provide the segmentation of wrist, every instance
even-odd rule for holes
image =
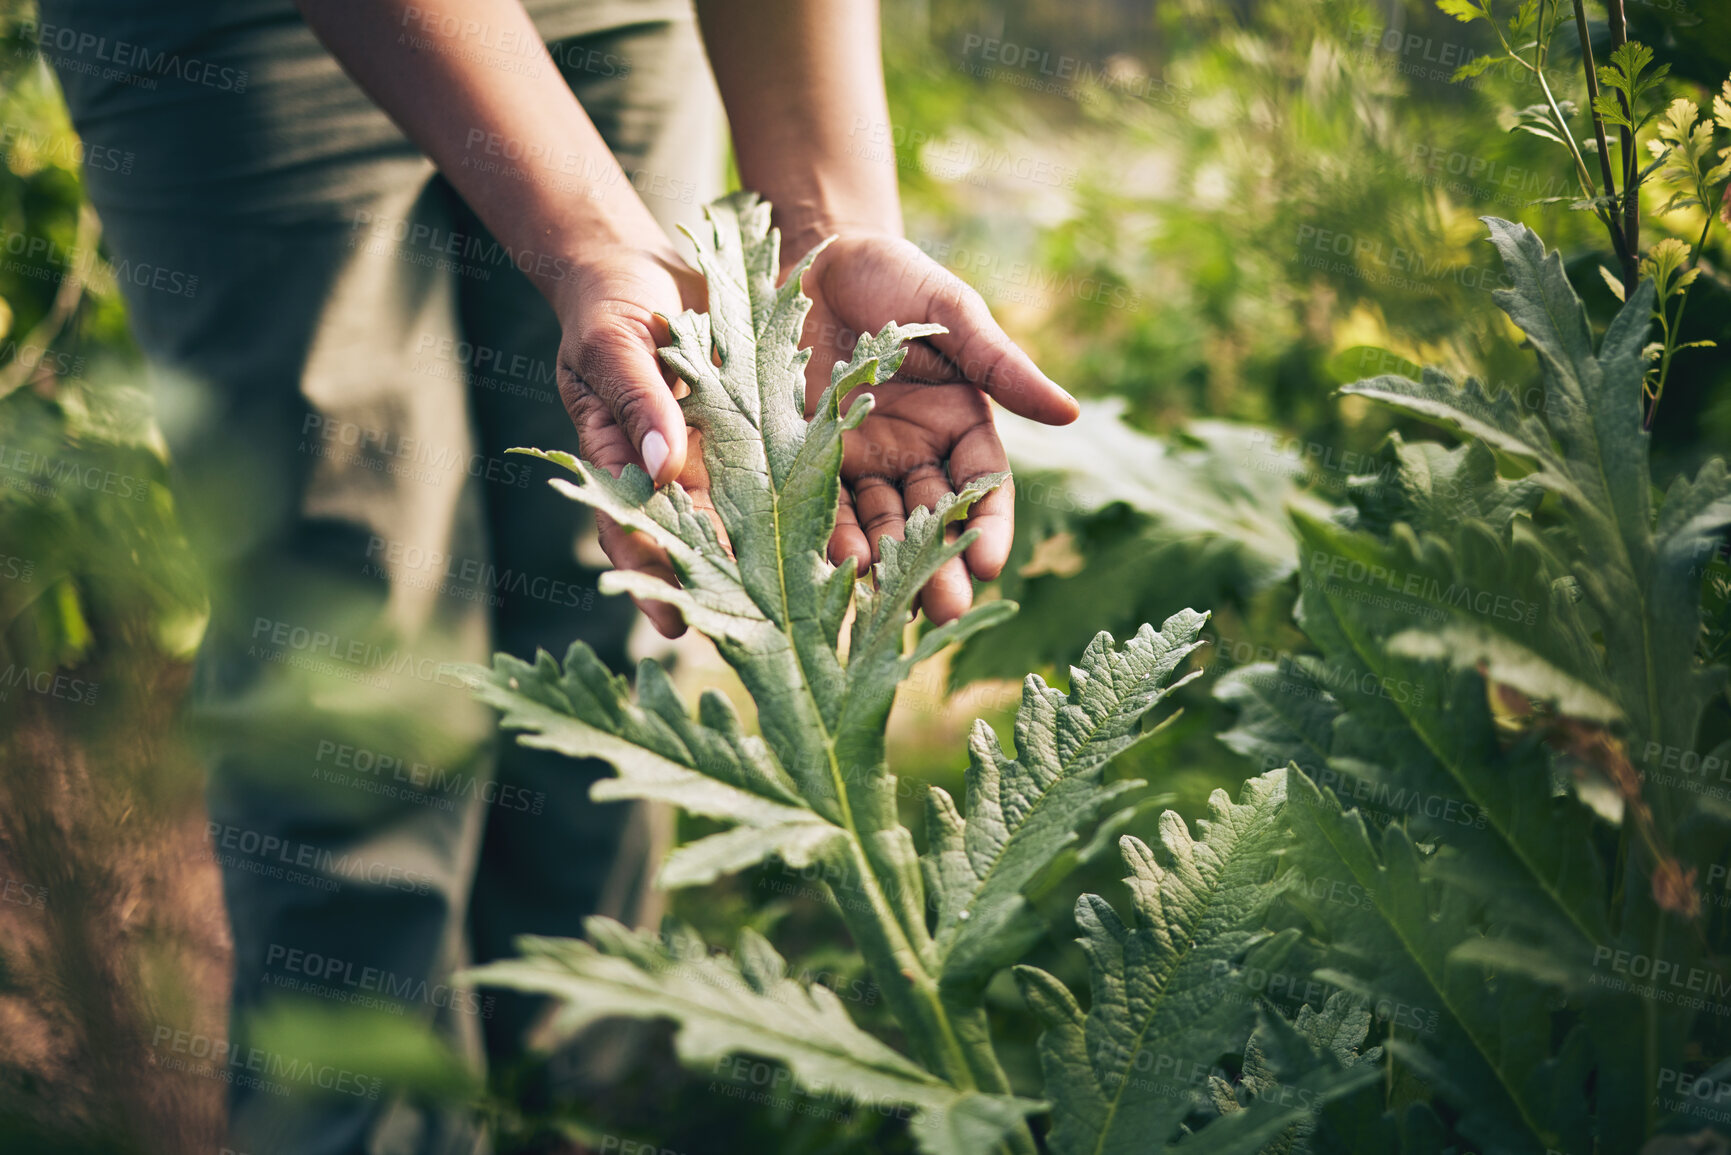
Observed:
[[[841,203],[816,197],[793,197],[772,198],[772,221],[781,232],[781,261],[784,270],[796,263],[821,242],[832,236],[880,235],[901,238],[903,231],[899,203],[892,198],[888,204]]]
[[[666,268],[682,267],[684,263],[658,223],[644,209],[641,222],[622,218],[623,214],[596,211],[541,230],[542,237],[559,239],[547,255],[536,254],[536,267],[524,269],[562,320],[574,314],[584,293],[595,280],[616,277],[620,269],[641,268],[647,263]]]

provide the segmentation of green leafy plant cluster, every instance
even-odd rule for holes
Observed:
[[[1716,147],[1715,132],[1731,129],[1731,80],[1726,81],[1705,115],[1688,97],[1675,97],[1661,111],[1656,102],[1666,94],[1670,64],[1654,64],[1653,49],[1629,38],[1624,0],[1606,0],[1608,37],[1612,48],[1606,65],[1596,65],[1585,0],[1524,0],[1501,22],[1491,0],[1437,0],[1439,9],[1464,23],[1483,22],[1493,30],[1502,52],[1479,56],[1456,70],[1456,80],[1478,75],[1497,62],[1508,62],[1529,74],[1545,99],[1516,113],[1516,128],[1562,146],[1572,159],[1581,196],[1558,199],[1594,214],[1604,226],[1622,270],[1617,275],[1601,267],[1605,281],[1620,302],[1628,297],[1643,278],[1655,284],[1654,314],[1662,338],[1646,353],[1650,366],[1644,376],[1645,422],[1650,429],[1677,350],[1714,346],[1711,340],[1684,342],[1679,337],[1689,285],[1700,275],[1699,262],[1718,212],[1731,224],[1731,147]],[[1650,177],[1672,189],[1659,215],[1697,208],[1704,218],[1696,243],[1668,236],[1643,254],[1641,247],[1641,191]],[[1585,81],[1587,138],[1577,139],[1573,121],[1578,109],[1554,93],[1548,72],[1553,39],[1571,16]],[[1587,155],[1597,156],[1599,180],[1588,167]],[[1639,136],[1651,124],[1654,130],[1643,142]],[[1642,164],[1642,145],[1652,160]]]
[[[1312,909],[1307,923],[1335,952],[1329,979],[1392,1004],[1428,1008],[1423,1031],[1394,1033],[1386,1043],[1399,1069],[1430,1085],[1456,1133],[1480,1151],[1635,1151],[1657,1133],[1715,1122],[1683,1089],[1723,1079],[1730,1007],[1721,875],[1731,813],[1709,768],[1727,752],[1704,749],[1703,715],[1723,694],[1724,670],[1701,661],[1703,572],[1731,522],[1731,479],[1717,458],[1659,494],[1652,488],[1641,408],[1642,355],[1655,289],[1644,280],[1597,344],[1557,255],[1523,227],[1488,221],[1511,283],[1497,300],[1528,338],[1544,371],[1544,406],[1539,414],[1471,379],[1460,386],[1441,373],[1366,379],[1344,390],[1460,433],[1462,445],[1392,442],[1399,471],[1361,486],[1338,518],[1295,517],[1304,562],[1297,619],[1319,654],[1235,672],[1217,690],[1241,710],[1225,741],[1247,754],[1304,767],[1292,786],[1313,821],[1297,823],[1300,868],[1359,886],[1375,900],[1347,911]],[[1381,1119],[1388,1141],[1442,1125],[1427,1110],[1421,1127],[1411,1110]]]
[[[1497,299],[1540,355],[1543,410],[1438,373],[1365,379],[1347,390],[1463,435],[1460,447],[1393,439],[1391,468],[1364,479],[1334,516],[1298,507],[1300,624],[1318,653],[1236,671],[1218,689],[1239,715],[1225,742],[1264,764],[1235,802],[1218,790],[1195,827],[1168,811],[1151,845],[1123,833],[1139,784],[1107,778],[1106,764],[1146,736],[1142,719],[1184,681],[1205,617],[1187,610],[1118,644],[1100,634],[1071,671],[1068,694],[1028,677],[1010,753],[983,722],[973,730],[965,796],[927,790],[922,839],[900,821],[882,737],[897,685],[914,662],[1011,614],[993,601],[909,644],[905,628],[916,589],[970,538],[949,533],[983,484],[914,516],[868,578],[826,562],[843,434],[872,402],[843,396],[894,376],[910,326],[865,335],[807,423],[800,409],[802,299],[796,274],[780,287],[767,207],[744,194],[716,204],[698,251],[712,311],[675,317],[666,359],[689,385],[721,531],[677,484],[657,491],[639,470],[614,478],[564,454],[540,453],[576,476],[553,484],[667,549],[680,584],[616,573],[608,586],[675,604],[736,670],[756,703],[755,733],[718,692],[704,692],[694,715],[652,660],[629,686],[582,647],[474,672],[477,691],[527,743],[614,764],[595,797],[663,799],[720,827],[672,851],[660,883],[691,887],[775,857],[792,866],[820,863],[852,941],[883,995],[894,1030],[867,1031],[828,987],[791,978],[786,960],[755,931],[720,952],[675,923],[654,934],[595,919],[586,942],[524,939],[522,957],[478,968],[473,980],[557,996],[562,1035],[615,1015],[672,1021],[679,1057],[704,1072],[765,1062],[801,1093],[898,1111],[922,1151],[1635,1151],[1656,1135],[1705,1125],[1691,1088],[1725,1078],[1724,923],[1702,868],[1723,858],[1731,809],[1688,775],[1643,774],[1634,761],[1654,750],[1698,751],[1703,715],[1724,679],[1700,657],[1702,567],[1731,519],[1731,479],[1717,460],[1658,496],[1651,491],[1639,385],[1655,290],[1643,281],[1598,345],[1558,257],[1521,226],[1489,221],[1511,285]],[[1074,906],[1089,975],[1085,993],[1024,960],[1049,929],[1036,904],[1115,843],[1127,867],[1128,909],[1087,893]],[[1007,970],[1040,1027],[1038,1085],[1017,1085],[999,1060],[988,988]]]
[[[1066,695],[1030,675],[1016,721],[1013,756],[981,722],[971,735],[966,796],[926,792],[923,854],[896,811],[897,780],[884,759],[884,733],[897,684],[918,661],[1014,612],[1011,602],[988,602],[907,646],[905,628],[916,591],[973,537],[946,532],[995,478],[910,516],[902,542],[887,540],[870,580],[824,559],[836,509],[842,434],[869,411],[869,393],[842,412],[844,395],[894,376],[904,341],[929,329],[894,325],[861,339],[850,364],[838,365],[810,423],[801,411],[803,298],[796,273],[777,288],[778,242],[765,205],[743,195],[711,206],[712,233],[697,244],[711,311],[673,318],[666,360],[692,388],[684,407],[701,436],[723,538],[677,483],[658,490],[635,468],[616,479],[565,454],[541,453],[576,476],[553,484],[666,548],[681,585],[616,572],[607,587],[669,602],[711,639],[753,696],[759,738],[716,691],[704,692],[694,717],[655,661],[641,664],[633,690],[579,643],[559,662],[542,652],[532,664],[502,655],[477,688],[526,743],[611,762],[619,772],[595,796],[661,799],[726,827],[673,850],[658,879],[669,888],[705,883],[773,856],[795,868],[821,862],[843,918],[907,1045],[899,1051],[860,1029],[828,988],[789,979],[784,961],[761,936],[743,934],[731,955],[716,955],[679,927],[651,935],[597,919],[586,942],[525,941],[523,958],[479,968],[475,980],[561,996],[568,1031],[606,1014],[675,1020],[679,1055],[700,1068],[737,1053],[780,1062],[800,1088],[909,1109],[912,1134],[924,1151],[1036,1150],[1026,1117],[1045,1108],[1015,1093],[993,1047],[985,990],[1047,931],[1034,906],[1076,866],[1112,849],[1140,783],[1105,781],[1106,764],[1143,737],[1142,719],[1176,687],[1206,618],[1187,610],[1118,644],[1102,633],[1081,657]],[[1209,1063],[1220,1050],[1243,1049],[1258,1021],[1252,999],[1233,996],[1249,951],[1271,967],[1292,941],[1259,928],[1272,892],[1258,873],[1282,841],[1283,777],[1256,780],[1236,805],[1220,792],[1199,838],[1169,814],[1156,850],[1128,837],[1121,843],[1137,905],[1129,924],[1092,895],[1079,906],[1094,963],[1094,998],[1087,1014],[1055,977],[1027,967],[1015,973],[1048,1027],[1043,1046],[1057,1151],[1124,1150],[1181,1130],[1193,1095],[1164,1068],[1172,1053]],[[1268,1071],[1309,1054],[1309,1036],[1269,1025]]]

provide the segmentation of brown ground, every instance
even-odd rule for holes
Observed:
[[[186,683],[186,668],[162,662],[142,670],[135,657],[122,671],[80,672],[101,686],[97,702],[69,702],[14,686],[0,707],[0,984],[0,1150],[218,1155],[225,1088],[214,1080],[159,1069],[154,1062],[170,1032],[186,1029],[216,1041],[224,1038],[229,947],[216,866],[206,857],[202,782],[192,758],[175,740],[174,715]]]

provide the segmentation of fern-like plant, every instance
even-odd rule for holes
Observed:
[[[1363,380],[1345,390],[1462,434],[1460,447],[1392,441],[1393,476],[1358,486],[1353,506],[1333,519],[1294,514],[1303,557],[1297,618],[1321,656],[1243,669],[1224,679],[1216,692],[1241,710],[1227,743],[1272,765],[1290,763],[1297,869],[1359,887],[1371,902],[1306,906],[1308,927],[1331,953],[1318,975],[1383,1007],[1420,1009],[1386,1039],[1396,1070],[1384,1096],[1335,1121],[1341,1150],[1441,1150],[1453,1141],[1487,1153],[1638,1152],[1653,1136],[1726,1121],[1682,1091],[1723,1086],[1731,1044],[1731,970],[1722,900],[1731,814],[1702,766],[1725,765],[1726,749],[1703,750],[1703,712],[1723,693],[1725,671],[1700,660],[1702,566],[1731,526],[1731,478],[1719,459],[1655,492],[1642,423],[1643,348],[1653,311],[1654,284],[1643,280],[1597,344],[1559,257],[1523,226],[1487,219],[1509,279],[1495,297],[1537,352],[1545,383],[1542,410],[1439,373]]]
[[[587,942],[523,940],[523,957],[478,968],[474,980],[558,996],[567,1032],[608,1014],[672,1019],[680,1056],[700,1067],[737,1052],[781,1062],[800,1088],[909,1109],[911,1135],[925,1152],[1036,1151],[1028,1118],[1046,1105],[1015,1094],[995,1052],[985,1008],[985,987],[1047,931],[1034,905],[1077,866],[1111,847],[1141,783],[1104,780],[1107,763],[1143,737],[1142,719],[1177,686],[1206,616],[1187,610],[1118,644],[1102,632],[1073,667],[1068,694],[1027,678],[1010,755],[982,720],[973,728],[965,798],[927,791],[924,854],[897,815],[897,781],[885,761],[885,729],[897,685],[918,661],[1015,611],[1011,602],[987,602],[907,647],[904,628],[919,587],[974,536],[945,533],[998,478],[975,484],[908,519],[903,542],[886,540],[870,581],[825,559],[837,507],[842,435],[869,411],[869,393],[842,411],[843,396],[894,376],[904,341],[932,330],[895,324],[861,338],[850,364],[837,364],[812,421],[803,416],[800,269],[777,287],[778,241],[766,205],[745,194],[709,207],[710,235],[695,240],[711,311],[674,317],[665,359],[690,386],[687,417],[702,434],[705,463],[729,549],[678,483],[658,489],[635,467],[616,479],[564,453],[540,453],[575,476],[554,485],[666,549],[681,584],[614,572],[603,587],[671,603],[715,644],[753,696],[757,737],[718,692],[704,692],[694,717],[656,662],[642,663],[632,688],[579,643],[560,662],[543,652],[531,663],[502,655],[475,683],[523,743],[609,761],[618,771],[593,796],[662,800],[727,827],[674,850],[658,874],[663,887],[695,886],[775,857],[796,868],[820,863],[827,884],[848,898],[837,906],[910,1050],[906,1055],[858,1027],[830,989],[790,979],[784,959],[760,936],[745,931],[729,955],[715,955],[688,930],[669,926],[658,935],[592,919]],[[1043,1049],[1054,1151],[1144,1151],[1179,1137],[1193,1108],[1216,1114],[1206,1077],[1150,1095],[1139,1086],[1177,1055],[1205,1075],[1257,1033],[1265,1078],[1309,1078],[1305,1108],[1234,1110],[1228,1131],[1279,1136],[1308,1117],[1310,1095],[1347,1091],[1367,1074],[1314,1052],[1306,1028],[1259,1018],[1240,976],[1253,959],[1271,966],[1294,939],[1263,930],[1267,857],[1285,846],[1282,776],[1257,779],[1236,806],[1220,791],[1199,840],[1174,813],[1164,818],[1158,850],[1123,838],[1137,909],[1128,927],[1104,900],[1086,895],[1077,908],[1095,971],[1089,1012],[1054,977],[1028,968],[1018,977],[1049,1029]],[[1354,1029],[1329,1020],[1335,1042]]]

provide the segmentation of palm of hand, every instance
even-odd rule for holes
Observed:
[[[949,332],[912,343],[895,381],[869,389],[877,401],[872,413],[844,439],[843,495],[829,556],[836,563],[853,556],[862,570],[879,559],[881,538],[901,539],[907,516],[984,475],[1008,470],[1008,462],[995,430],[988,393],[1023,415],[1058,424],[1074,418],[1074,402],[1046,378],[996,325],[979,295],[909,241],[882,233],[841,237],[825,250],[803,280],[812,302],[802,341],[814,350],[807,372],[807,404],[812,407],[828,383],[831,366],[848,359],[860,333],[877,331],[890,322],[941,324]],[[1007,558],[1013,534],[1013,487],[1008,481],[975,505],[965,525],[980,535],[963,556],[943,566],[921,594],[921,607],[934,622],[950,621],[966,610],[973,599],[969,575],[986,581],[998,575]]]

